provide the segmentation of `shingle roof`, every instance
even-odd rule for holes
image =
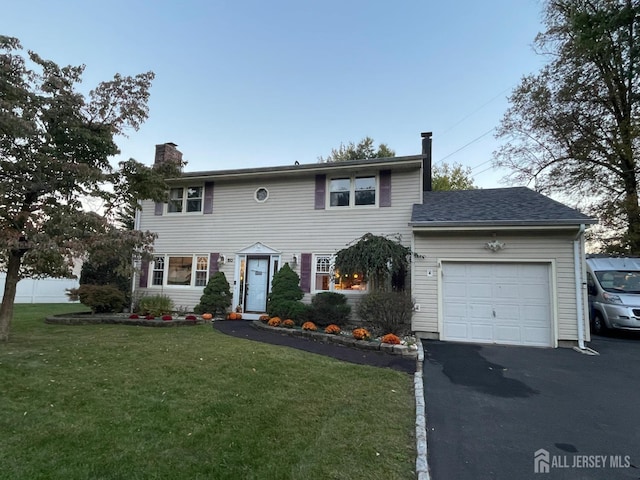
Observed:
[[[515,225],[572,225],[597,223],[597,219],[585,215],[576,210],[525,187],[509,188],[424,192],[422,204],[414,204],[412,213],[411,226],[432,226]]]

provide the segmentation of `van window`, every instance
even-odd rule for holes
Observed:
[[[640,271],[606,270],[608,271],[598,271],[594,272],[602,288],[608,292],[627,293],[640,294]]]

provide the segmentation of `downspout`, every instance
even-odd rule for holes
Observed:
[[[136,256],[134,255],[132,259],[132,263],[133,269],[131,277],[131,291],[130,312],[133,312],[134,308],[135,298],[135,286],[137,282],[137,273]],[[134,216],[134,231],[140,230],[140,213],[141,207],[138,201],[138,208],[135,209]]]
[[[581,260],[581,242],[585,229],[585,224],[580,224],[579,230],[574,240],[574,263],[575,281],[576,295],[577,319],[578,341],[578,346],[581,351],[586,349],[584,341],[585,334],[584,327],[584,303],[582,289],[583,285],[582,278],[582,270],[581,266],[583,262]]]

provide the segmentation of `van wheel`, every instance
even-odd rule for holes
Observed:
[[[593,317],[591,324],[591,333],[598,335],[602,335],[606,333],[607,328],[602,317],[600,313],[596,313]]]

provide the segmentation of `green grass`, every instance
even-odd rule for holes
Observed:
[[[350,364],[297,350],[228,337],[213,330],[210,325],[166,329],[117,325],[66,326],[43,324],[44,315],[81,310],[80,305],[17,305],[9,343],[0,344],[0,478],[5,479],[322,479],[414,479],[414,405],[411,376],[396,371]]]

